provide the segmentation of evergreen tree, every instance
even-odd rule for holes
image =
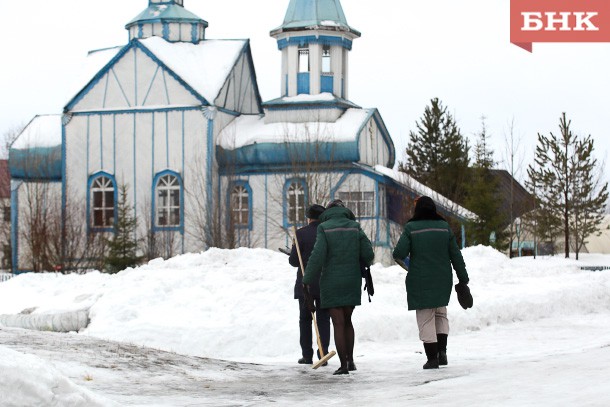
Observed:
[[[132,209],[129,205],[127,198],[127,186],[123,184],[119,187],[120,199],[119,197],[117,219],[115,225],[115,232],[112,238],[107,240],[108,250],[105,263],[107,272],[112,273],[116,273],[128,267],[135,267],[141,258],[136,254],[138,242],[135,237],[137,225],[137,220],[132,214]]]
[[[475,147],[475,158],[473,166],[470,170],[469,181],[466,188],[467,196],[465,202],[465,206],[479,217],[468,225],[468,233],[471,243],[476,244],[490,245],[494,247],[501,247],[504,242],[505,234],[502,230],[502,217],[500,211],[500,201],[497,195],[498,182],[492,171],[495,164],[493,157],[493,152],[490,148],[488,142],[489,137],[484,120]],[[495,242],[490,239],[493,231],[495,235]]]
[[[565,258],[569,258],[571,238],[575,239],[575,247],[581,248],[587,235],[598,229],[608,196],[607,183],[600,188],[595,188],[597,183],[593,174],[598,162],[592,157],[593,143],[590,136],[584,139],[580,139],[572,133],[570,127],[571,123],[564,112],[560,120],[560,137],[550,133],[549,137],[538,134],[538,143],[535,153],[535,166],[529,166],[528,171],[529,180],[526,184],[531,190],[534,185],[537,201],[539,205],[540,223],[551,227],[561,220],[560,229],[563,233]]]
[[[407,161],[399,163],[399,170],[405,172],[417,180],[457,203],[462,203],[465,196],[464,182],[466,178],[469,163],[467,142],[461,133],[453,117],[436,97],[425,109],[423,117],[416,123],[417,131],[410,131],[410,140],[406,150]]]
[[[597,169],[597,161],[592,155],[594,148],[592,137],[588,136],[582,140],[578,140],[575,150],[575,154],[570,157],[570,165],[573,173],[572,184],[572,205],[573,213],[571,217],[570,228],[573,232],[573,247],[578,261],[580,251],[586,242],[586,238],[593,233],[599,233],[599,226],[603,220],[608,196],[608,184],[600,185],[600,178],[594,173]]]

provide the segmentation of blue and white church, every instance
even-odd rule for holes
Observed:
[[[349,99],[349,53],[361,33],[348,24],[339,0],[290,0],[283,24],[271,31],[281,58],[280,97],[266,102],[261,101],[249,40],[207,39],[208,23],[184,8],[183,0],[148,0],[148,7],[126,25],[129,40],[127,45],[89,52],[82,76],[60,114],[35,116],[10,148],[13,269],[18,272],[41,269],[34,245],[33,196],[37,196],[43,207],[56,208],[58,239],[70,244],[70,250],[62,249],[60,264],[68,269],[92,256],[88,249],[95,236],[109,236],[116,231],[121,188],[126,188],[128,204],[138,222],[135,238],[140,242],[142,255],[165,257],[217,247],[258,247],[274,249],[290,246],[293,227],[305,224],[305,207],[339,197],[349,205],[374,245],[378,261],[390,263],[392,250],[416,196],[428,194],[438,202],[444,215],[462,225],[472,214],[394,169],[396,154],[393,141],[377,108],[362,108]]]

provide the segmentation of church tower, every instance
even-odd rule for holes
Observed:
[[[205,39],[205,33],[208,23],[183,7],[183,0],[149,0],[149,7],[141,13],[127,24],[125,28],[129,31],[129,40],[138,39],[143,39],[155,36],[161,37],[170,42],[183,42],[198,43]]]
[[[333,94],[336,98],[348,99],[348,54],[352,47],[352,41],[361,36],[360,32],[349,26],[346,19],[339,0],[291,0],[283,24],[279,27],[271,31],[270,35],[277,40],[278,47],[282,54],[282,97],[293,96],[301,94],[309,94],[314,95],[326,92]]]

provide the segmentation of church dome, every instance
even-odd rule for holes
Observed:
[[[124,26],[129,32],[129,37],[130,41],[134,39],[142,39],[156,36],[161,37],[170,42],[186,42],[197,43],[205,39],[205,29],[209,26],[207,22],[183,7],[183,0],[149,0],[149,7]]]
[[[359,37],[361,33],[348,25],[348,24],[339,0],[291,0],[282,25],[271,32],[272,37],[276,33],[288,31],[315,30],[348,31]]]

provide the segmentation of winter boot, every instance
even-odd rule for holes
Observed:
[[[438,348],[438,355],[439,365],[444,366],[448,364],[446,351],[447,349],[447,343],[448,335],[446,334],[437,334]]]
[[[438,343],[424,343],[424,347],[427,358],[427,362],[423,365],[423,369],[439,369],[438,348]]]
[[[335,375],[344,375],[349,374],[349,372],[347,367],[340,367],[332,374]]]
[[[347,364],[348,371],[355,371],[358,369],[353,361],[348,361]]]
[[[298,360],[298,364],[313,364],[313,362],[311,358],[307,358],[303,357]]]

